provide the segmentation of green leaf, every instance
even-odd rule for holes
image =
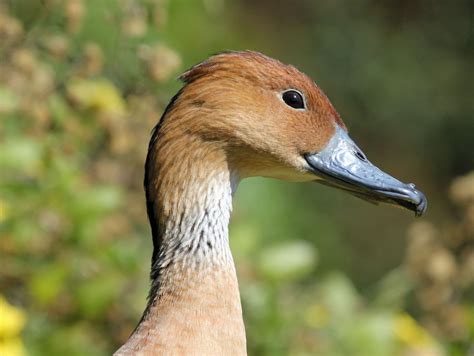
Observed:
[[[297,280],[309,274],[315,267],[317,263],[317,251],[313,245],[304,241],[296,241],[294,242],[289,242],[281,243],[277,245],[269,247],[262,252],[258,264],[260,271],[267,277],[276,280]]]
[[[30,281],[29,286],[30,292],[35,300],[42,305],[48,305],[54,302],[58,296],[65,287],[65,282],[69,274],[69,272],[66,266],[62,264],[50,264],[35,271]]]

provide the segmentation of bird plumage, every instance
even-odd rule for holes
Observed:
[[[236,273],[228,241],[228,226],[232,205],[232,197],[241,179],[253,176],[263,176],[295,181],[305,181],[325,179],[315,174],[305,157],[323,150],[338,130],[347,130],[340,117],[326,96],[312,80],[292,66],[287,65],[256,52],[244,51],[218,54],[191,68],[180,76],[185,85],[172,100],[152,133],[145,168],[145,185],[148,213],[152,229],[154,248],[151,272],[152,285],[147,307],[139,324],[128,341],[117,351],[116,355],[189,355],[218,354],[241,355],[246,353],[245,332]],[[285,104],[282,93],[290,89],[295,90],[304,96],[304,109],[295,109]]]

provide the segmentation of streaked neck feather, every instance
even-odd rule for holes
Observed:
[[[138,326],[126,344],[118,351],[117,355],[140,354],[144,355],[169,354],[197,355],[210,354],[246,354],[245,334],[237,278],[228,240],[228,226],[232,205],[232,195],[238,181],[225,164],[218,165],[213,158],[211,168],[204,157],[195,160],[187,153],[185,162],[172,165],[176,170],[182,168],[181,172],[166,172],[167,160],[161,161],[161,174],[150,182],[155,189],[152,193],[160,200],[155,203],[155,211],[160,216],[154,216],[158,221],[160,244],[152,266],[152,285],[148,305]],[[175,173],[174,181],[168,179]],[[182,182],[176,177],[186,177]]]

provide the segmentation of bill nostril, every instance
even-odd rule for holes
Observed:
[[[355,151],[354,152],[354,153],[360,160],[365,161],[366,161],[366,159],[365,155],[361,152],[357,150]]]

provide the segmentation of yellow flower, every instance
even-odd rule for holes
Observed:
[[[26,318],[23,311],[11,305],[0,295],[0,355],[5,356],[21,356],[26,354],[24,346],[19,335],[25,324]]]
[[[9,339],[14,338],[18,336],[25,325],[26,317],[23,311],[11,305],[1,296],[0,297],[0,339]],[[0,352],[0,355],[4,355],[4,353]]]
[[[0,339],[0,355],[5,356],[22,356],[26,354],[26,352],[23,344],[20,338],[18,337],[14,337],[16,338],[3,339],[5,340]]]
[[[420,346],[427,346],[435,344],[433,338],[429,335],[427,331],[420,326],[411,316],[405,313],[401,313],[395,316],[394,326],[394,330],[396,338],[401,342],[409,346],[415,347]]]
[[[105,114],[111,114],[120,115],[125,114],[125,103],[118,90],[110,81],[103,79],[87,80],[79,80],[81,79],[73,80],[68,86],[68,92],[72,99],[85,108],[96,110],[100,113]]]
[[[0,223],[1,223],[6,220],[6,219],[8,215],[8,207],[5,201],[1,200],[0,201]]]

